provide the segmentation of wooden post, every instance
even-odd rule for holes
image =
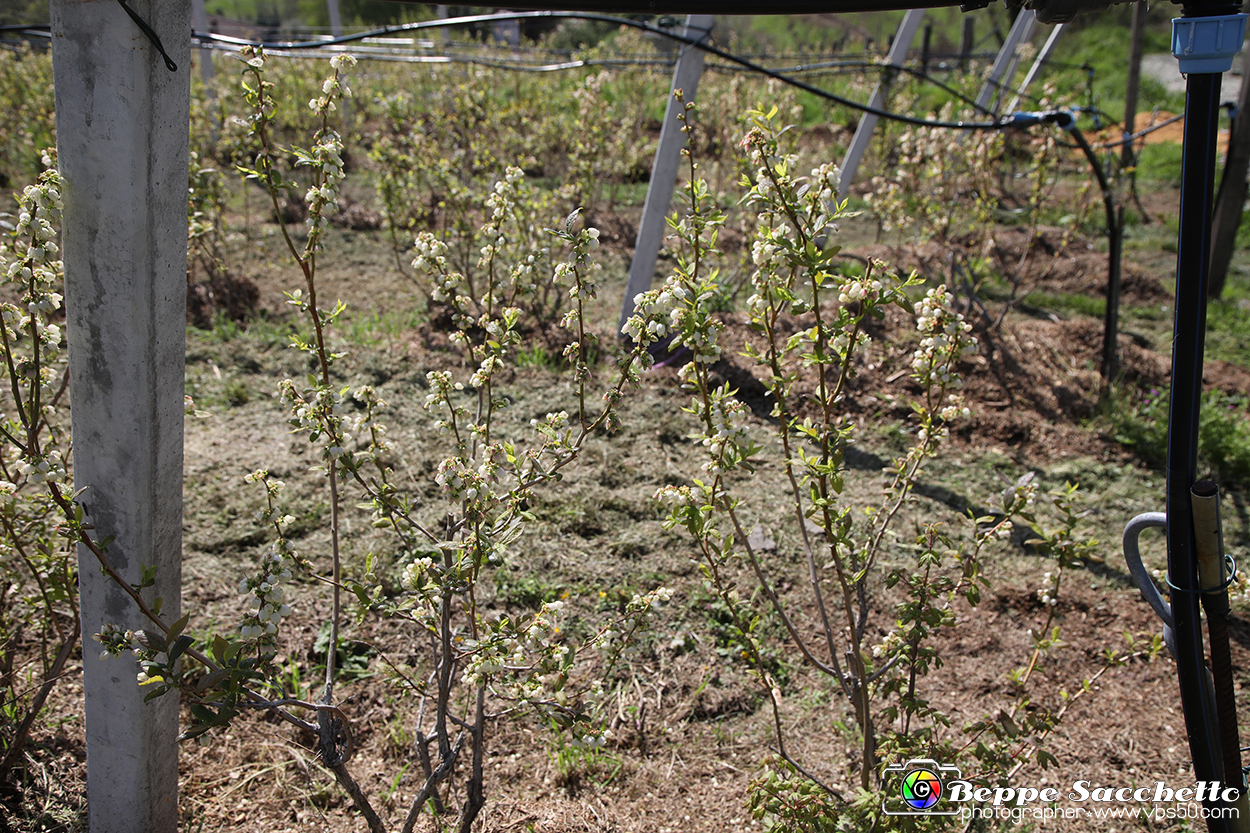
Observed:
[[[98,537],[115,536],[106,551],[112,566],[130,582],[139,584],[141,565],[155,567],[156,585],[144,592],[163,599],[163,616],[172,623],[180,614],[187,185],[191,0],[132,0],[131,8],[152,26],[178,70],[172,73],[150,40],[120,5],[112,0],[50,0],[59,168],[64,180],[63,250],[75,488]],[[144,705],[133,660],[105,659],[84,648],[88,812],[90,833],[176,833],[178,794],[178,698],[170,695]],[[149,627],[128,597],[104,576],[93,555],[79,548],[79,589],[84,646],[106,621],[127,628]]]
[[[681,105],[669,95],[632,261],[618,328],[623,328],[634,309],[634,297],[651,287],[659,251],[667,224],[667,217],[681,160],[681,151],[685,146],[685,136],[676,117]],[[670,90],[681,88],[685,101],[694,101],[706,54],[696,47],[683,45],[675,70]],[[685,37],[706,40],[713,26],[714,15],[688,15],[683,33]]]
[[[1250,87],[1250,61],[1243,72],[1236,113],[1230,126],[1229,143],[1224,169],[1216,196],[1212,232],[1211,259],[1208,296],[1217,299],[1222,293],[1234,253],[1237,233],[1240,225],[1247,193],[1247,178],[1250,173]]]
[[[1144,41],[1144,34],[1146,11],[1144,4],[1134,2],[1132,16],[1132,32],[1125,100],[1125,110],[1123,122],[1123,139],[1131,136],[1134,132],[1138,94],[1140,83],[1140,72]],[[1126,168],[1134,166],[1133,142],[1126,142],[1121,150],[1121,167]]]
[[[861,160],[870,142],[879,117],[871,113],[863,113],[843,161],[839,183],[839,193],[846,196],[854,180]],[[914,9],[906,12],[897,32],[886,61],[889,65],[895,67],[902,66],[926,14],[923,9]],[[876,109],[883,109],[892,76],[886,75],[877,85],[869,101],[869,107]]]
[[[969,15],[964,17],[961,37],[959,66],[961,70],[965,70],[969,62],[975,39],[975,20],[973,16]]]

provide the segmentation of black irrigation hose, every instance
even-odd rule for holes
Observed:
[[[1014,118],[1006,117],[992,121],[947,121],[923,119],[878,108],[856,102],[763,66],[699,40],[628,18],[595,13],[548,11],[535,11],[492,15],[476,15],[397,25],[318,41],[267,43],[198,32],[192,34],[203,42],[214,42],[238,46],[257,46],[274,51],[321,48],[402,32],[505,20],[542,19],[578,19],[605,22],[631,27],[701,49],[710,54],[846,107],[881,118],[920,127],[965,130],[1003,130],[1019,126]]]
[[[1195,476],[1203,374],[1207,289],[1210,257],[1209,230],[1215,160],[1216,118],[1219,105],[1220,74],[1195,73],[1188,75],[1177,259],[1177,275],[1167,452],[1166,527],[1169,583],[1185,591],[1173,591],[1171,605],[1176,636],[1176,657],[1180,691],[1195,781],[1218,781],[1221,769],[1220,742],[1204,698],[1204,647],[1199,610],[1198,578],[1194,548],[1190,489]],[[1208,818],[1210,831],[1229,829],[1223,819]]]

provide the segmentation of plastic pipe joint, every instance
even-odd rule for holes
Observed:
[[[1180,72],[1184,74],[1221,73],[1231,70],[1233,58],[1240,50],[1244,39],[1247,19],[1246,13],[1205,17],[1177,18],[1173,20],[1172,52],[1178,60]]]

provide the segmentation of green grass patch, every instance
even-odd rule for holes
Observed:
[[[1063,313],[1084,315],[1103,319],[1106,313],[1106,302],[1104,298],[1071,293],[1053,293],[1041,291],[1035,291],[1028,294],[1024,300],[1024,304]]]
[[[1146,186],[1161,188],[1179,188],[1181,179],[1181,167],[1183,148],[1179,143],[1160,143],[1142,147],[1138,159],[1136,176],[1139,187]]]
[[[1207,391],[1203,396],[1199,432],[1199,465],[1225,485],[1243,488],[1250,486],[1250,400],[1243,396],[1231,396],[1220,391]],[[1167,448],[1168,388],[1156,388],[1145,392],[1121,390],[1115,394],[1108,416],[1114,438],[1137,454],[1151,468],[1162,469],[1166,462]]]

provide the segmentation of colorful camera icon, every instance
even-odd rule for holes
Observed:
[[[882,804],[882,811],[888,815],[955,815],[959,811],[948,803],[943,806],[942,799],[946,792],[946,783],[961,780],[961,772],[958,767],[940,764],[932,759],[912,759],[900,764],[894,764],[887,767],[884,772],[887,797]]]

